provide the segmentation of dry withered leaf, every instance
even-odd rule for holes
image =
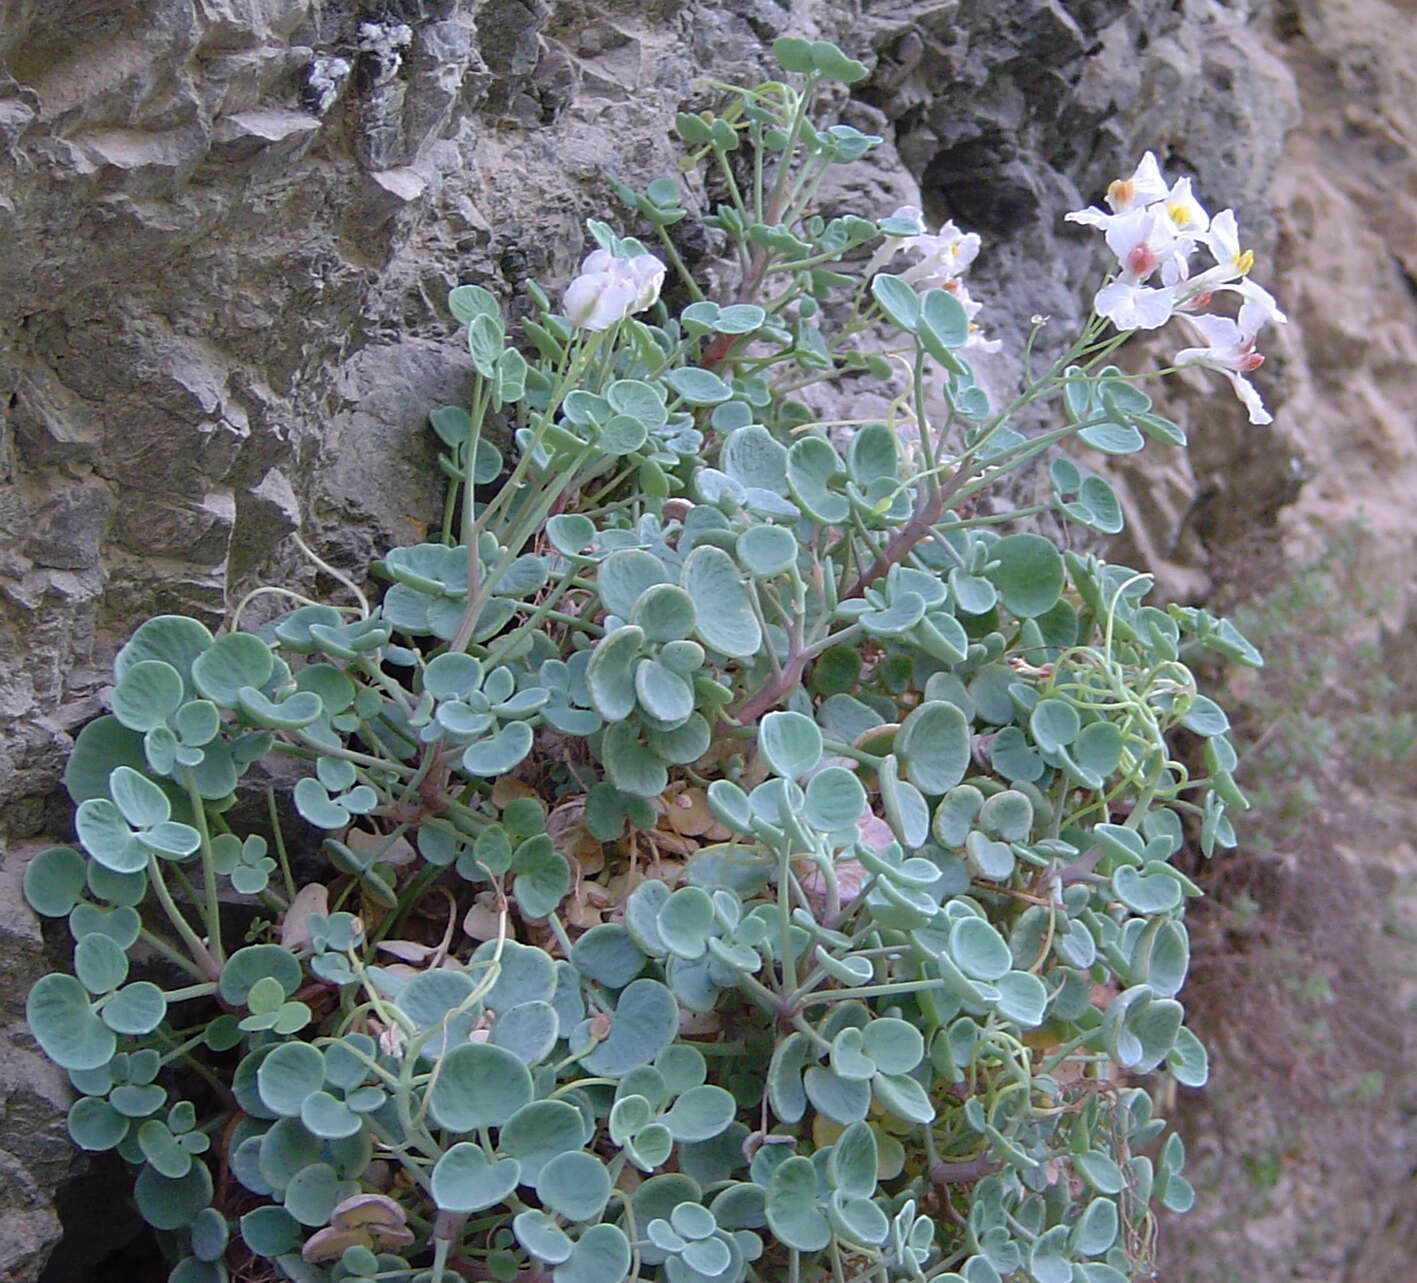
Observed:
[[[553,808],[547,817],[546,828],[556,850],[572,863],[573,869],[584,875],[593,875],[605,866],[604,846],[584,829],[585,797],[579,796],[566,799]]]
[[[708,803],[705,791],[697,787],[684,787],[667,793],[655,803],[671,827],[678,833],[685,836],[703,836],[716,822]]]
[[[497,898],[493,892],[481,892],[476,897],[473,904],[464,916],[462,926],[464,933],[475,940],[483,941],[495,938],[499,930],[499,916]],[[508,922],[506,930],[507,939],[515,939],[515,932],[512,923]]]
[[[309,925],[311,915],[327,916],[329,912],[328,889],[324,884],[310,883],[300,889],[287,909],[280,928],[280,945],[299,954],[314,948]]]
[[[304,1260],[311,1263],[337,1259],[351,1246],[361,1246],[371,1251],[384,1251],[409,1245],[414,1241],[414,1235],[407,1225],[405,1212],[400,1204],[383,1194],[361,1192],[337,1204],[331,1212],[330,1225],[316,1232],[304,1245],[301,1253]]]
[[[380,852],[379,862],[398,868],[411,863],[417,858],[413,847],[402,835],[390,842],[387,835],[369,832],[356,828],[350,828],[344,840],[351,850],[361,854]]]
[[[497,779],[493,786],[492,799],[494,806],[501,809],[514,799],[526,797],[539,798],[539,792],[529,784],[524,781],[509,775],[503,775]]]

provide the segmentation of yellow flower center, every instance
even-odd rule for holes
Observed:
[[[1172,202],[1167,204],[1166,211],[1173,224],[1180,228],[1191,226],[1193,222],[1190,207],[1182,202]]]

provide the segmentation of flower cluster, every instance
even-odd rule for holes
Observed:
[[[1253,265],[1253,251],[1241,249],[1234,211],[1226,209],[1211,217],[1191,192],[1191,179],[1182,177],[1168,186],[1153,153],[1148,150],[1130,177],[1112,182],[1105,197],[1110,212],[1094,207],[1068,213],[1065,220],[1102,229],[1116,260],[1116,272],[1095,296],[1094,309],[1121,330],[1156,329],[1177,316],[1200,341],[1177,352],[1176,365],[1199,364],[1226,375],[1254,425],[1272,422],[1256,390],[1244,376],[1262,364],[1263,356],[1255,350],[1257,335],[1263,325],[1287,321],[1272,295],[1247,277]],[[1235,293],[1241,301],[1238,319],[1200,313],[1219,292]],[[1192,276],[1189,256],[1199,247],[1209,252],[1213,265]]]
[[[563,302],[567,318],[575,328],[601,332],[631,315],[645,310],[657,300],[666,270],[664,263],[646,252],[629,258],[618,257],[605,249],[597,249],[586,257],[577,276],[566,289]]]
[[[895,210],[887,222],[911,223],[922,230],[913,235],[887,236],[871,258],[865,273],[868,280],[887,266],[903,250],[919,253],[919,260],[899,274],[901,280],[920,290],[939,288],[951,293],[961,304],[970,320],[970,336],[965,346],[984,351],[997,351],[1002,344],[997,340],[985,340],[973,322],[982,305],[971,297],[962,279],[963,274],[977,257],[981,243],[978,233],[962,233],[952,221],[946,221],[935,234],[926,233],[922,212],[918,206],[904,205]]]

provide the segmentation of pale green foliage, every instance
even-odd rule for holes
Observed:
[[[812,87],[865,74],[831,45],[782,40],[778,59],[808,82],[731,92],[723,115],[678,117],[693,163],[716,166],[733,194],[707,221],[727,234],[745,275],[737,301],[691,303],[579,333],[534,288],[526,358],[508,344],[498,300],[470,284],[449,297],[479,373],[472,405],[432,414],[452,484],[441,541],[393,550],[375,567],[391,584],[375,610],[306,603],[253,634],[165,616],[146,623],[117,657],[112,714],[84,728],[66,772],[84,852],[55,847],[31,863],[25,890],[37,912],[70,919],[77,973],[45,976],[29,997],[34,1034],[82,1092],[69,1121],[76,1143],[132,1162],[143,1215],[183,1245],[182,1279],[220,1280],[229,1233],[292,1280],[448,1278],[467,1261],[497,1280],[728,1282],[767,1277],[1114,1283],[1131,1275],[1156,1201],[1180,1211],[1192,1200],[1174,1135],[1153,1159],[1140,1151],[1164,1130],[1146,1090],[1117,1072],[1204,1083],[1207,1061],[1177,999],[1189,959],[1183,905],[1198,889],[1169,862],[1185,842],[1232,844],[1225,805],[1241,805],[1224,714],[1199,692],[1184,657],[1197,647],[1256,662],[1240,634],[1200,612],[1144,605],[1150,579],[1016,531],[968,503],[1010,469],[1067,437],[1115,454],[1181,436],[1106,358],[1120,341],[1097,322],[1047,371],[1029,372],[1020,403],[1059,400],[1061,425],[1029,439],[992,411],[968,366],[972,325],[956,296],[884,273],[862,283],[842,256],[913,226],[810,212],[818,178],[879,140],[808,119]],[[581,931],[561,920],[574,871],[547,827],[550,808],[581,805],[581,839],[621,869],[670,785],[706,808],[681,872],[628,880],[608,921]],[[235,835],[226,821],[240,776],[272,752],[306,764],[293,805],[324,840],[329,886],[296,890],[283,836]],[[852,372],[897,377],[872,344],[908,358],[894,419],[827,431],[792,392]],[[460,915],[478,901],[496,929],[469,953],[457,934],[379,944],[435,886]],[[1100,532],[1118,529],[1121,512],[1106,482],[1061,458],[1051,468],[1056,511]],[[166,1068],[225,1055],[239,1118],[196,1117]],[[628,199],[679,265],[666,229],[687,215],[667,179]],[[237,949],[221,907],[228,885],[272,915]],[[1194,780],[1168,748],[1176,726],[1206,737],[1209,777]],[[206,1142],[220,1134],[233,1190],[215,1209]],[[483,435],[494,412],[512,424],[511,463]],[[951,409],[943,423],[915,418],[931,380]],[[593,223],[602,250],[629,258],[644,248]],[[156,950],[166,988],[128,974]],[[742,147],[754,177],[740,190],[729,155]]]

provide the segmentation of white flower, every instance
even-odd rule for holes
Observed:
[[[377,1039],[378,1046],[385,1055],[395,1059],[401,1059],[404,1053],[405,1038],[402,1030],[395,1025],[379,1028]]]
[[[919,207],[912,205],[904,205],[893,211],[889,218],[910,221],[921,230],[914,236],[886,236],[881,246],[875,251],[866,268],[865,279],[869,280],[876,274],[887,266],[901,249],[913,243],[924,230],[925,225],[922,212]]]
[[[1186,316],[1184,321],[1198,333],[1207,345],[1183,349],[1175,355],[1174,365],[1196,364],[1221,372],[1229,379],[1238,399],[1246,406],[1250,423],[1260,425],[1272,422],[1272,417],[1265,409],[1258,392],[1244,376],[1258,367],[1265,358],[1255,350],[1257,333],[1266,322],[1274,318],[1275,312],[1258,300],[1245,302],[1240,309],[1238,321],[1215,315]]]
[[[1217,267],[1236,277],[1247,275],[1253,264],[1253,251],[1240,249],[1237,223],[1233,210],[1226,209],[1216,215],[1203,238],[1215,259]]]
[[[1190,177],[1182,177],[1175,182],[1158,207],[1178,237],[1186,233],[1197,235],[1204,233],[1210,225],[1209,215],[1192,194]]]
[[[920,250],[923,256],[921,260],[900,274],[903,281],[926,288],[943,287],[966,271],[977,256],[981,245],[980,237],[975,233],[961,233],[952,221],[947,221],[936,235],[924,234],[911,239],[908,247]]]
[[[1111,320],[1119,330],[1154,329],[1164,325],[1173,313],[1177,295],[1172,287],[1153,288],[1144,284],[1164,263],[1183,251],[1186,241],[1175,234],[1168,220],[1143,207],[1117,215],[1106,226],[1105,238],[1118,261],[1119,275],[1096,294],[1093,304],[1097,313]]]
[[[1147,150],[1130,178],[1115,180],[1109,185],[1106,200],[1112,212],[1108,214],[1094,206],[1065,214],[1065,221],[1106,228],[1118,216],[1167,198],[1168,191],[1154,154]]]
[[[601,249],[590,253],[581,265],[580,273],[569,285],[563,298],[563,306],[572,327],[602,332],[627,317],[648,307],[658,298],[666,266],[652,255],[642,254],[629,259],[616,257],[610,251]]]
[[[1240,294],[1244,302],[1241,309],[1246,305],[1253,305],[1257,310],[1250,315],[1263,315],[1264,319],[1260,324],[1286,324],[1288,319],[1286,314],[1279,309],[1276,298],[1263,287],[1248,278],[1224,287]]]
[[[984,339],[973,319],[982,306],[971,298],[961,278],[976,258],[981,247],[979,234],[961,232],[951,220],[947,221],[933,234],[925,231],[921,210],[912,204],[895,209],[890,218],[909,220],[923,229],[919,233],[909,236],[887,236],[868,262],[865,275],[868,280],[888,265],[902,249],[919,252],[920,259],[898,274],[900,280],[918,289],[943,288],[959,300],[971,322],[965,347],[981,351],[998,351],[1002,345],[1000,341]]]
[[[1145,206],[1165,197],[1167,188],[1154,153],[1147,150],[1130,178],[1115,180],[1109,186],[1106,199],[1110,207],[1118,214],[1139,206]]]
[[[924,288],[943,287],[967,270],[979,252],[981,242],[978,234],[961,232],[952,221],[946,221],[935,235],[924,231],[923,217],[918,207],[907,205],[894,210],[891,218],[910,220],[923,230],[912,236],[887,236],[869,261],[865,275],[868,280],[884,268],[903,250],[917,251],[921,259],[899,274],[904,282]]]

